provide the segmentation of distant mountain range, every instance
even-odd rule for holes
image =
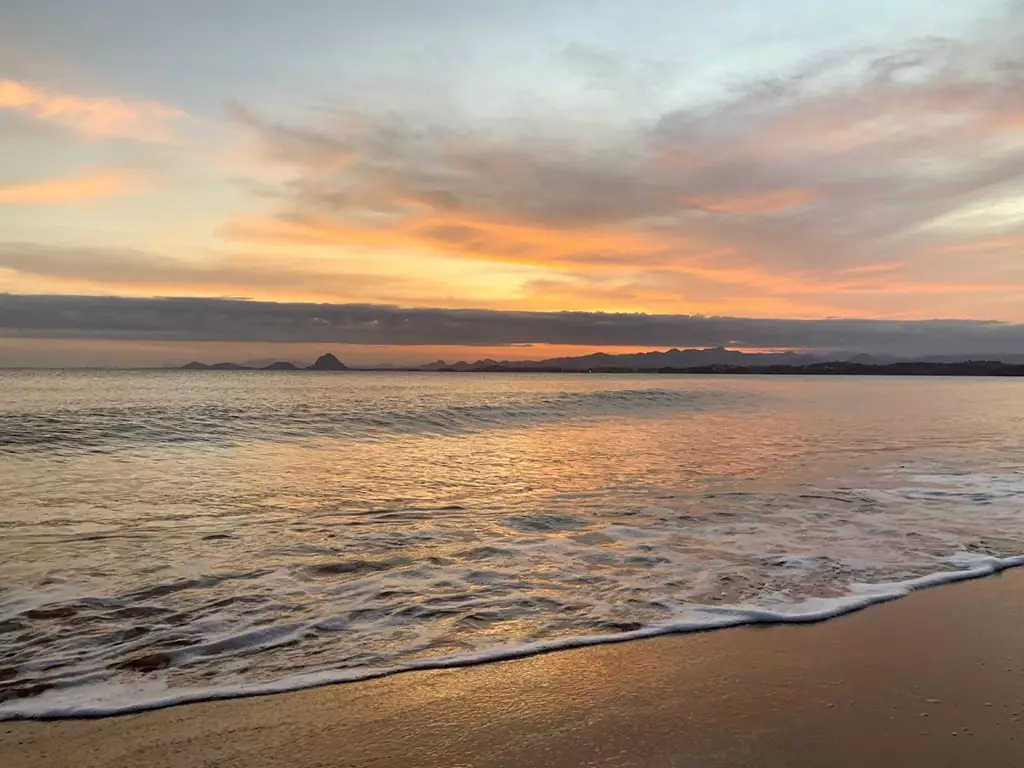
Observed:
[[[454,370],[458,371],[501,368],[506,369],[560,369],[568,371],[579,371],[609,369],[647,370],[696,368],[706,366],[762,367],[769,366],[806,366],[830,362],[840,362],[871,366],[879,366],[902,362],[956,363],[980,358],[976,355],[951,355],[911,358],[848,352],[810,354],[789,351],[776,353],[749,353],[721,347],[702,349],[674,349],[642,353],[610,354],[601,352],[575,357],[552,358],[538,361],[498,361],[486,359],[470,363],[461,361],[449,364],[440,360],[421,367],[425,370]],[[1024,363],[1024,353],[981,357],[981,359],[1009,363]]]
[[[851,371],[860,372],[868,368],[897,366],[933,364],[937,365],[958,364],[980,359],[1009,365],[1024,364],[1024,354],[986,355],[947,355],[912,358],[840,352],[824,354],[797,353],[792,351],[773,353],[751,353],[720,347],[702,349],[674,349],[641,353],[613,354],[600,352],[576,357],[565,357],[531,361],[500,361],[484,359],[471,362],[461,361],[450,363],[440,360],[421,366],[400,367],[391,365],[369,366],[361,370],[486,371],[564,371],[571,372],[594,371],[676,371],[713,368],[724,372],[741,369],[762,370],[770,368],[804,369],[808,372],[836,372],[836,365],[841,364]],[[300,366],[288,361],[251,361],[245,364],[226,362],[210,364],[191,362],[181,367],[190,370],[312,370],[333,371],[350,370],[334,354],[327,353],[318,358],[312,365]]]
[[[505,368],[559,368],[564,370],[579,371],[606,368],[622,368],[642,370],[653,370],[666,367],[681,368],[709,365],[804,365],[825,360],[823,357],[792,352],[774,353],[747,353],[722,347],[706,349],[677,349],[627,354],[592,353],[585,356],[553,358],[536,361],[497,361],[489,359],[479,360],[472,364],[462,361],[450,364],[440,360],[422,367],[426,370],[469,370],[499,366]]]

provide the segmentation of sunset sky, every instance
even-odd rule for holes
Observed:
[[[0,293],[0,360],[0,365],[149,364],[272,357],[310,359],[326,348],[354,362],[535,358],[580,351],[679,346],[916,348],[893,339],[924,333],[933,347],[955,334],[997,331],[1004,351],[1024,351],[1024,306],[1024,5],[1006,2],[889,0],[810,3],[805,0],[560,0],[545,2],[462,0],[178,0],[0,0]],[[557,312],[746,317],[725,334],[603,332],[606,314],[569,315],[589,324],[587,332],[560,333]],[[395,330],[412,321],[395,307],[498,312],[429,314],[446,319],[433,336]],[[819,328],[826,317],[887,322],[843,325],[877,334],[825,337],[757,328]],[[222,318],[242,304],[247,331]],[[154,297],[252,300],[189,304]],[[346,308],[294,304],[367,305],[357,322]],[[133,297],[149,302],[99,301],[90,297]]]

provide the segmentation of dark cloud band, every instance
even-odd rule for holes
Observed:
[[[844,319],[767,319],[686,315],[622,314],[571,312],[532,312],[417,308],[356,304],[275,303],[234,299],[97,297],[0,294],[0,335],[21,338],[304,343],[379,345],[467,345],[562,344],[591,346],[700,347],[781,347],[917,355],[949,353],[979,355],[1024,352],[1024,325],[995,322],[948,320],[906,321]]]

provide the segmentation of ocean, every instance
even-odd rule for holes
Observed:
[[[485,662],[559,648],[748,623],[820,620],[947,581],[984,575],[1024,562],[1024,382],[1011,379],[951,378],[148,371],[0,371],[0,719],[112,714],[189,701],[281,691],[418,669]]]

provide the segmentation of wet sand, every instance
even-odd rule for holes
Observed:
[[[0,765],[20,768],[229,766],[240,768],[336,766],[759,766],[1021,766],[1024,761],[1024,568],[993,577],[921,591],[903,599],[820,624],[740,628],[593,647],[462,669],[412,673],[295,693],[182,706],[143,714],[93,720],[0,723]]]

